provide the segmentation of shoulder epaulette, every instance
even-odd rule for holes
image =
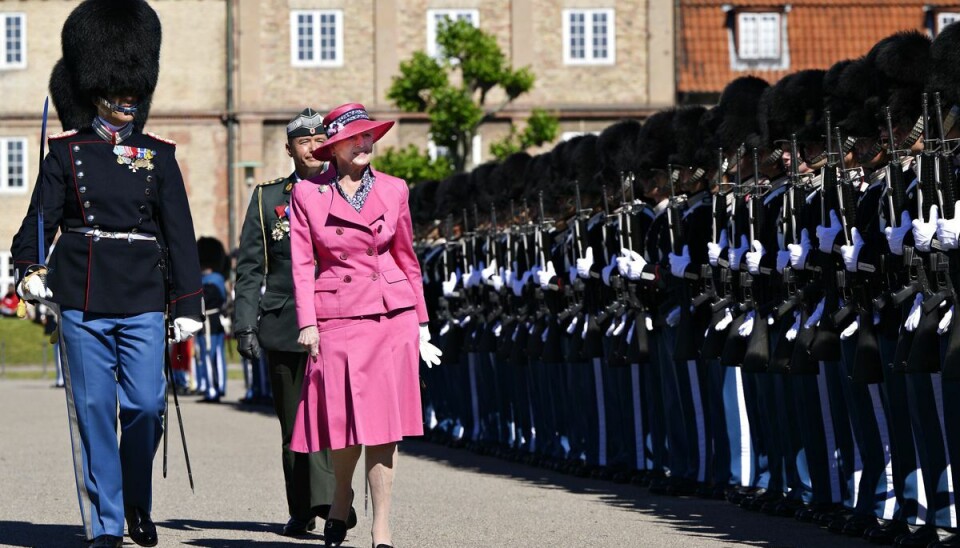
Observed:
[[[144,132],[144,135],[148,136],[154,139],[171,145],[176,146],[176,142],[170,139],[165,138],[151,132]]]
[[[277,184],[287,179],[285,178],[287,177],[282,177],[271,180],[265,181],[259,184],[258,186],[266,186],[270,185]]]
[[[78,133],[78,130],[74,129],[66,131],[49,136],[47,140],[55,140],[64,138],[72,136]]]

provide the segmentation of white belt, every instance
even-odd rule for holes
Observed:
[[[156,236],[150,234],[134,232],[115,232],[103,231],[97,228],[85,227],[68,228],[69,232],[79,233],[97,240],[101,238],[132,241],[136,240],[143,241],[156,241]]]

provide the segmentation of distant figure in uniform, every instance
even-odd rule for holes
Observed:
[[[173,317],[170,330],[177,341],[188,338],[200,329],[202,291],[192,218],[173,142],[142,132],[158,77],[161,28],[156,12],[143,0],[85,0],[68,17],[61,33],[63,57],[54,67],[49,88],[65,133],[49,137],[48,149],[29,209],[12,244],[19,292],[28,302],[42,302],[59,311],[61,344],[75,476],[84,533],[94,548],[122,546],[125,520],[131,540],[142,547],[158,544],[157,531],[151,519],[153,459],[162,436],[165,382],[164,378],[165,310]],[[39,264],[57,233],[61,235],[47,265]],[[44,212],[43,232],[38,234],[38,209]],[[120,424],[119,448],[116,428]]]
[[[234,331],[239,353],[256,368],[263,358],[267,361],[275,411],[281,426],[282,457],[289,519],[281,532],[286,536],[302,536],[315,528],[315,516],[326,519],[333,496],[334,481],[329,451],[321,451],[309,454],[295,453],[290,450],[294,421],[300,399],[307,362],[307,352],[297,342],[297,317],[293,297],[293,281],[290,260],[290,220],[289,205],[292,190],[304,179],[317,176],[328,164],[313,157],[313,153],[326,139],[321,114],[307,107],[287,125],[286,151],[293,161],[295,169],[291,175],[260,184],[253,193],[242,228],[237,263],[234,308]],[[348,520],[349,527],[356,525],[356,515],[351,507]]]
[[[398,443],[403,437],[423,435],[418,354],[429,364],[439,364],[440,351],[431,343],[420,268],[413,247],[413,231],[408,202],[409,191],[404,181],[370,168],[373,145],[394,123],[372,121],[362,105],[354,103],[337,107],[323,119],[328,140],[313,152],[315,158],[332,162],[329,170],[294,187],[291,201],[290,232],[295,301],[300,342],[311,353],[290,449],[299,452],[331,451],[336,484],[332,506],[324,530],[325,546],[340,546],[346,535],[348,514],[353,494],[350,483],[362,449],[366,445],[366,476],[371,488],[374,512],[371,536],[374,547],[390,546],[389,514]]]
[[[227,295],[225,278],[222,272],[226,261],[226,255],[223,245],[214,238],[204,237],[196,241],[200,262],[204,300],[204,325],[197,337],[198,355],[198,371],[202,371],[206,381],[200,402],[217,403],[226,395],[226,380],[227,368],[224,343],[225,331],[220,319],[221,312],[225,305]]]
[[[20,300],[16,292],[14,284],[10,284],[6,293],[0,302],[0,315],[7,317],[15,317],[17,314],[17,310]]]

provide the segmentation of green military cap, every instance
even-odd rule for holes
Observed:
[[[286,128],[287,137],[291,138],[307,136],[311,136],[319,134],[325,134],[325,129],[322,122],[322,115],[311,108],[305,108],[299,115],[289,122]]]

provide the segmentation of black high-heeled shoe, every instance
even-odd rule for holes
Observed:
[[[390,545],[380,543],[382,544],[378,544],[372,548],[394,548]]]
[[[324,532],[324,540],[326,548],[336,548],[340,546],[345,539],[347,531],[347,525],[345,521],[334,519],[329,519],[325,521]]]

